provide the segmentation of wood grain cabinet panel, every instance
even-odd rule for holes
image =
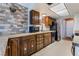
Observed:
[[[8,44],[6,48],[6,53],[4,53],[8,56],[20,56],[20,38],[11,38],[8,40]]]
[[[51,33],[45,33],[44,36],[44,47],[52,43]]]
[[[14,38],[10,39],[11,41],[11,55],[14,56],[20,56],[20,38]]]
[[[43,47],[43,43],[44,37],[43,39],[43,34],[38,34],[37,37],[37,51],[41,50]]]
[[[43,20],[43,23],[47,26],[49,26],[53,24],[51,23],[56,21],[52,18],[53,17],[48,16],[45,16]]]
[[[51,33],[43,33],[41,34],[31,35],[27,36],[23,36],[19,37],[11,38],[8,39],[8,43],[6,49],[5,56],[27,56],[31,55],[36,52],[47,46],[52,43],[51,37]]]
[[[39,25],[40,21],[39,23],[39,17],[40,13],[38,11],[32,10],[30,12],[30,23],[34,25]]]
[[[28,46],[28,42],[27,39],[29,38],[25,37],[22,37],[20,48],[21,50],[20,49],[21,53],[21,56],[27,56],[28,55],[27,51],[28,49],[27,44]]]
[[[9,39],[6,47],[5,56],[11,56],[11,44]]]
[[[26,36],[22,38],[21,43],[21,55],[26,56],[33,54],[35,51],[36,53],[36,43],[35,36],[31,35],[33,36]]]
[[[35,51],[36,53],[36,41],[35,36],[31,35],[33,36],[29,36],[30,39],[28,39],[28,55],[30,55],[34,53]]]

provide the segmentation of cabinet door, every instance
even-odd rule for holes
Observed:
[[[41,50],[43,47],[43,34],[38,34],[37,37],[37,51]]]
[[[39,12],[34,10],[31,10],[30,13],[30,23],[34,25],[38,25],[39,23]]]
[[[28,55],[30,55],[35,52],[36,52],[36,43],[35,36],[30,36],[29,35],[30,39],[28,39]]]
[[[44,36],[44,46],[45,46],[49,45],[52,41],[51,37],[51,33],[45,33]]]
[[[11,56],[19,56],[20,54],[20,45],[19,44],[20,38],[10,38],[9,40],[8,38],[8,43],[6,49],[6,54],[4,55]]]
[[[27,52],[27,37],[23,37],[21,41],[21,55],[23,56],[27,56],[28,55]]]
[[[43,47],[43,43],[39,44],[37,44],[37,51],[41,50]]]
[[[9,39],[6,47],[5,56],[11,56],[11,43]]]
[[[11,55],[14,56],[20,56],[20,38],[14,38],[10,39],[11,41]]]

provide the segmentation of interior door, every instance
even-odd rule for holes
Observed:
[[[74,24],[73,20],[68,20],[70,21],[66,21],[66,37],[72,37],[73,34],[73,30]]]

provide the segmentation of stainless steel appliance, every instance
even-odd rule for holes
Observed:
[[[30,26],[29,28],[29,32],[39,32],[39,27],[35,26]]]

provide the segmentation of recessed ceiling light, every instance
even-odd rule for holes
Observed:
[[[41,16],[47,16],[45,14]]]

